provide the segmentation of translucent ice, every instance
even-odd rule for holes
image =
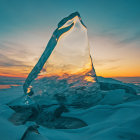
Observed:
[[[59,22],[57,29],[54,32],[45,50],[37,63],[33,69],[28,76],[23,86],[25,94],[33,97],[38,100],[40,96],[40,102],[44,102],[45,99],[47,103],[48,99],[52,101],[54,100],[61,104],[65,104],[74,106],[79,107],[84,106],[89,106],[94,103],[99,99],[97,94],[98,88],[99,90],[99,85],[97,81],[96,74],[93,66],[92,59],[90,55],[89,43],[88,42],[87,29],[82,21],[80,16],[78,12],[75,12],[70,15]]]

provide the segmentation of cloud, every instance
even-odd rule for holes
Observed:
[[[13,66],[31,66],[33,65],[35,56],[33,52],[29,50],[28,46],[26,45],[21,44],[17,42],[11,41],[7,41],[8,40],[4,41],[1,41],[0,44],[0,66],[4,66],[8,67]]]
[[[9,54],[20,58],[24,58],[30,56],[28,55],[32,55],[32,54],[25,45],[15,42],[11,41],[1,41],[0,44],[0,48],[2,53],[5,54]]]
[[[140,32],[135,33],[133,36],[127,38],[120,41],[119,43],[124,44],[132,43],[133,42],[140,41]]]
[[[110,67],[106,70],[115,70],[121,67],[119,66],[113,66],[115,67]]]
[[[20,66],[21,67],[26,66],[27,67],[27,65],[25,65],[23,61],[13,60],[15,59],[9,58],[9,57],[2,54],[0,54],[0,66],[8,67],[15,66]]]
[[[108,65],[112,64],[117,63],[121,60],[119,59],[103,59],[105,60],[99,59],[95,59],[94,63],[96,64],[94,65],[101,66]]]

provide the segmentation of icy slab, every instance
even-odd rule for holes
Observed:
[[[68,112],[68,111],[64,106],[54,105],[49,107],[45,106],[39,107],[37,108],[29,106],[27,107],[29,108],[22,106],[24,107],[20,107],[16,106],[16,108],[13,108],[16,112],[12,114],[9,118],[9,121],[13,123],[13,124],[18,126],[19,125],[25,125],[26,123],[31,121],[36,123],[39,126],[43,126],[48,128],[59,129],[74,129],[84,127],[88,125],[83,121],[74,117],[63,117],[62,114],[64,112]]]
[[[49,99],[53,102],[54,99],[59,104],[72,105],[78,107],[87,106],[91,106],[97,102],[100,98],[99,92],[99,83],[98,83],[95,71],[90,53],[90,49],[88,40],[87,29],[82,20],[79,13],[76,12],[63,19],[59,22],[57,27],[47,45],[45,50],[37,63],[28,76],[24,84],[23,88],[26,95],[30,96],[33,100],[39,98],[43,98],[40,96],[46,97],[46,100]],[[91,98],[95,98],[95,100],[90,100]]]
[[[20,126],[16,126],[12,124],[9,120],[9,117],[15,112],[6,105],[4,105],[0,104],[0,139],[7,140],[13,139],[16,140],[21,139],[21,138],[25,131],[27,127],[22,125]],[[8,101],[8,98],[7,99]]]
[[[125,89],[123,89],[124,83],[111,79],[112,82],[110,82],[110,79],[103,78],[99,79],[99,84],[100,82],[104,83],[105,81],[106,88],[105,86],[105,90],[101,90],[99,95],[101,95],[101,96],[100,100],[97,100],[99,96],[95,95],[94,97],[89,96],[85,94],[83,103],[83,95],[82,97],[78,96],[82,94],[86,93],[85,90],[84,88],[78,89],[76,90],[80,93],[77,95],[76,92],[74,98],[76,97],[77,101],[72,104],[67,105],[63,107],[63,104],[60,104],[60,101],[63,103],[65,102],[65,97],[58,94],[57,95],[56,97],[59,101],[55,100],[51,100],[50,96],[47,96],[46,94],[35,96],[33,101],[29,96],[23,96],[13,101],[8,104],[12,109],[16,111],[16,113],[11,114],[11,116],[9,120],[15,125],[24,125],[28,122],[31,121],[36,123],[40,126],[43,126],[47,128],[64,129],[69,129],[73,128],[74,129],[87,126],[88,125],[86,120],[84,121],[77,116],[63,116],[63,114],[69,114],[69,112],[73,112],[75,110],[76,112],[81,111],[87,109],[92,106],[93,106],[93,104],[89,104],[89,102],[93,103],[94,101],[94,106],[101,105],[116,105],[121,104],[125,102],[129,102],[140,99],[137,96],[129,91],[127,93]],[[70,103],[73,99],[73,98],[74,97],[69,95],[69,99]],[[111,88],[113,83],[120,86],[113,86],[113,88]],[[25,104],[25,101],[30,101],[30,104]],[[129,86],[129,84],[125,84],[125,86]],[[14,97],[16,93],[17,92],[14,92]],[[29,98],[29,100],[26,99]]]
[[[134,85],[135,84],[125,83],[124,83],[120,81],[110,78],[104,78],[100,76],[97,77],[97,78],[99,82],[100,86],[100,89],[103,90],[107,91],[110,90],[122,89],[126,91],[125,92],[136,95],[137,94],[140,92],[139,87]]]

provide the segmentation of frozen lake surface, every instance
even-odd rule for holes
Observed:
[[[81,128],[75,129],[52,129],[39,125],[36,129],[32,126],[36,126],[36,122],[28,121],[23,125],[15,125],[8,120],[15,111],[7,106],[7,102],[8,103],[22,96],[23,96],[23,91],[22,86],[24,79],[20,79],[18,78],[14,79],[10,78],[10,79],[1,80],[1,85],[14,85],[9,88],[1,89],[0,92],[0,139],[7,140],[13,139],[14,140],[24,139],[27,140],[79,140],[77,139],[86,140],[94,140],[92,139],[99,140],[140,140],[140,104],[139,87],[133,84],[125,84],[119,81],[112,79],[108,78],[98,77],[98,79],[101,84],[102,89],[103,97],[97,104],[89,108],[85,109],[77,109],[71,108],[69,112],[66,112],[61,115],[64,117],[73,117],[81,120],[86,122],[87,126]],[[137,94],[139,95],[135,95],[134,90]]]

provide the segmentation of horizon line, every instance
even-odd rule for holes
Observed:
[[[140,78],[140,76],[105,76],[97,75],[97,77],[111,78]],[[28,74],[27,76],[22,76],[8,75],[0,75],[0,77],[5,77],[18,78],[27,78]]]

